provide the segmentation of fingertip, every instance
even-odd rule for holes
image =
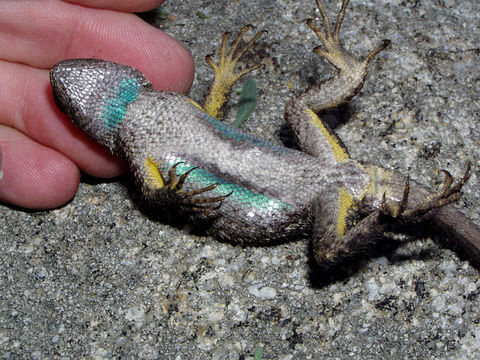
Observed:
[[[194,78],[195,69],[195,65],[193,57],[188,49],[180,42],[174,39],[177,53],[174,58],[173,62],[174,66],[173,67],[171,85],[172,83],[171,89],[166,89],[173,91],[184,94],[188,94],[192,85]]]
[[[133,12],[141,12],[150,10],[155,8],[162,4],[166,0],[124,0],[120,1],[116,0],[68,0],[69,2],[97,8],[104,8],[114,10]]]
[[[1,145],[2,155],[2,165],[3,177],[0,181],[0,200],[4,202],[28,209],[46,209],[58,207],[68,202],[75,194],[78,188],[80,180],[80,173],[78,167],[70,160],[59,152],[35,143],[20,143],[8,143]]]
[[[142,47],[126,53],[127,59],[119,61],[121,62],[132,65],[145,74],[157,90],[172,91],[179,93],[187,94],[191,87],[194,77],[194,58],[184,44],[159,29],[149,26],[147,27],[139,26],[136,31],[130,28],[129,41],[130,44],[143,44]],[[138,55],[135,57],[131,57],[133,53]]]
[[[73,38],[70,45],[64,49],[63,58],[75,58],[79,57],[96,58],[113,61],[126,65],[133,66],[146,75],[147,79],[151,81],[157,90],[170,91],[181,93],[188,93],[194,79],[194,61],[190,52],[183,43],[163,31],[148,24],[138,17],[132,14],[128,14],[88,9],[83,9],[84,11],[76,12],[74,17],[76,21],[82,24],[81,35]]]

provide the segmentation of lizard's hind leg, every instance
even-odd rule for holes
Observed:
[[[360,91],[367,73],[368,63],[382,50],[388,45],[389,41],[385,40],[380,46],[370,52],[363,60],[357,59],[344,49],[339,39],[339,34],[342,22],[344,18],[348,0],[343,0],[342,5],[332,30],[331,22],[327,16],[321,0],[316,1],[322,20],[323,30],[317,27],[311,19],[307,21],[307,25],[313,30],[324,46],[314,48],[314,52],[325,59],[339,71],[336,75],[311,88],[288,104],[285,113],[285,119],[292,129],[301,148],[306,152],[318,157],[327,158],[338,162],[342,162],[349,159],[348,154],[342,143],[330,129],[326,123],[315,113],[335,108],[349,100]]]
[[[382,237],[389,224],[381,219],[382,211],[377,209],[366,216],[362,218],[361,211],[348,195],[344,189],[333,186],[325,188],[312,205],[313,225],[313,253],[318,265],[327,272],[339,265],[357,257],[371,247],[376,241]]]
[[[341,8],[339,12],[332,32],[330,21],[325,11],[324,6],[321,0],[316,0],[317,6],[320,12],[322,19],[323,31],[316,27],[312,19],[307,20],[307,26],[312,29],[323,44],[323,50],[320,46],[313,49],[315,53],[324,58],[340,71],[349,72],[353,77],[355,70],[360,73],[355,77],[364,77],[366,74],[366,68],[368,64],[375,56],[379,52],[387,47],[390,41],[385,40],[382,44],[368,54],[364,60],[357,60],[344,49],[339,39],[339,34],[349,0],[343,0]]]
[[[207,63],[213,70],[215,76],[204,104],[204,110],[211,116],[220,120],[223,116],[222,109],[227,99],[229,93],[234,83],[238,81],[241,77],[263,66],[263,64],[259,64],[235,73],[235,68],[238,62],[247,49],[252,46],[259,37],[263,35],[266,31],[261,31],[257,33],[244,45],[240,47],[240,42],[247,31],[253,29],[253,25],[244,25],[237,36],[233,41],[230,47],[230,50],[227,54],[227,41],[230,36],[228,32],[223,34],[220,48],[219,49],[219,61],[217,65],[213,60],[213,55],[209,55],[205,58]]]

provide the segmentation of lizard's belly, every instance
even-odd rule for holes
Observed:
[[[220,207],[208,223],[206,231],[210,234],[233,243],[248,244],[269,244],[289,239],[295,236],[310,232],[311,224],[309,217],[308,204],[303,205],[297,204],[287,204],[275,199],[270,199],[266,196],[261,194],[252,196],[246,194],[232,193],[232,195],[225,199]]]
[[[207,215],[200,213],[193,216],[194,220],[201,219],[204,223],[203,229],[213,235],[235,243],[245,244],[250,243],[265,244],[283,239],[290,238],[294,235],[305,232],[309,228],[308,209],[310,201],[304,201],[307,189],[299,187],[299,196],[295,200],[294,193],[287,196],[278,196],[278,191],[272,182],[269,191],[262,192],[255,189],[254,182],[239,183],[239,177],[231,174],[222,174],[199,165],[189,174],[184,186],[186,191],[205,188],[213,184],[218,184],[215,188],[201,195],[203,197],[215,197],[229,195],[222,202],[220,207]],[[188,161],[183,161],[176,166],[179,174],[189,171],[194,165]],[[178,163],[181,159],[177,157],[168,160],[168,163]]]

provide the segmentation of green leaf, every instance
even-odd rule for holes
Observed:
[[[233,126],[237,128],[241,127],[243,124],[252,113],[255,108],[257,102],[258,96],[258,92],[256,83],[253,79],[249,78],[244,83],[239,101],[237,114],[236,119]]]
[[[197,9],[196,14],[200,19],[207,19],[208,17],[207,15],[199,10],[198,11]]]
[[[254,360],[261,360],[262,358],[262,349],[261,347],[257,347],[256,349],[255,347],[254,356]]]

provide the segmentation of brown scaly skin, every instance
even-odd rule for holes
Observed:
[[[339,40],[339,33],[348,0],[343,0],[335,25],[331,25],[320,0],[316,0],[323,21],[323,30],[318,29],[313,20],[306,22],[324,45],[313,50],[339,70],[335,76],[309,89],[286,106],[285,119],[292,129],[302,151],[291,150],[253,137],[218,121],[222,114],[221,110],[234,83],[243,75],[259,67],[255,66],[241,72],[235,72],[236,65],[243,52],[264,33],[258,33],[244,45],[240,45],[242,37],[251,26],[244,26],[227,51],[228,33],[222,37],[218,64],[209,56],[206,60],[213,70],[215,77],[203,107],[182,95],[155,91],[143,74],[133,68],[109,62],[89,59],[68,60],[56,65],[51,71],[51,81],[57,106],[71,117],[74,123],[95,139],[128,161],[139,189],[146,200],[162,207],[177,207],[184,217],[202,225],[206,232],[226,241],[242,244],[271,244],[298,237],[303,234],[312,234],[314,254],[320,266],[327,270],[356,256],[383,237],[393,222],[402,225],[430,222],[447,236],[447,241],[461,248],[476,265],[480,265],[480,228],[451,205],[459,199],[461,189],[471,175],[469,164],[463,177],[455,182],[447,172],[444,186],[437,193],[399,174],[371,164],[363,164],[351,158],[342,143],[316,113],[336,107],[346,102],[359,92],[365,79],[369,62],[389,44],[386,40],[362,60],[356,59],[343,48]]]

